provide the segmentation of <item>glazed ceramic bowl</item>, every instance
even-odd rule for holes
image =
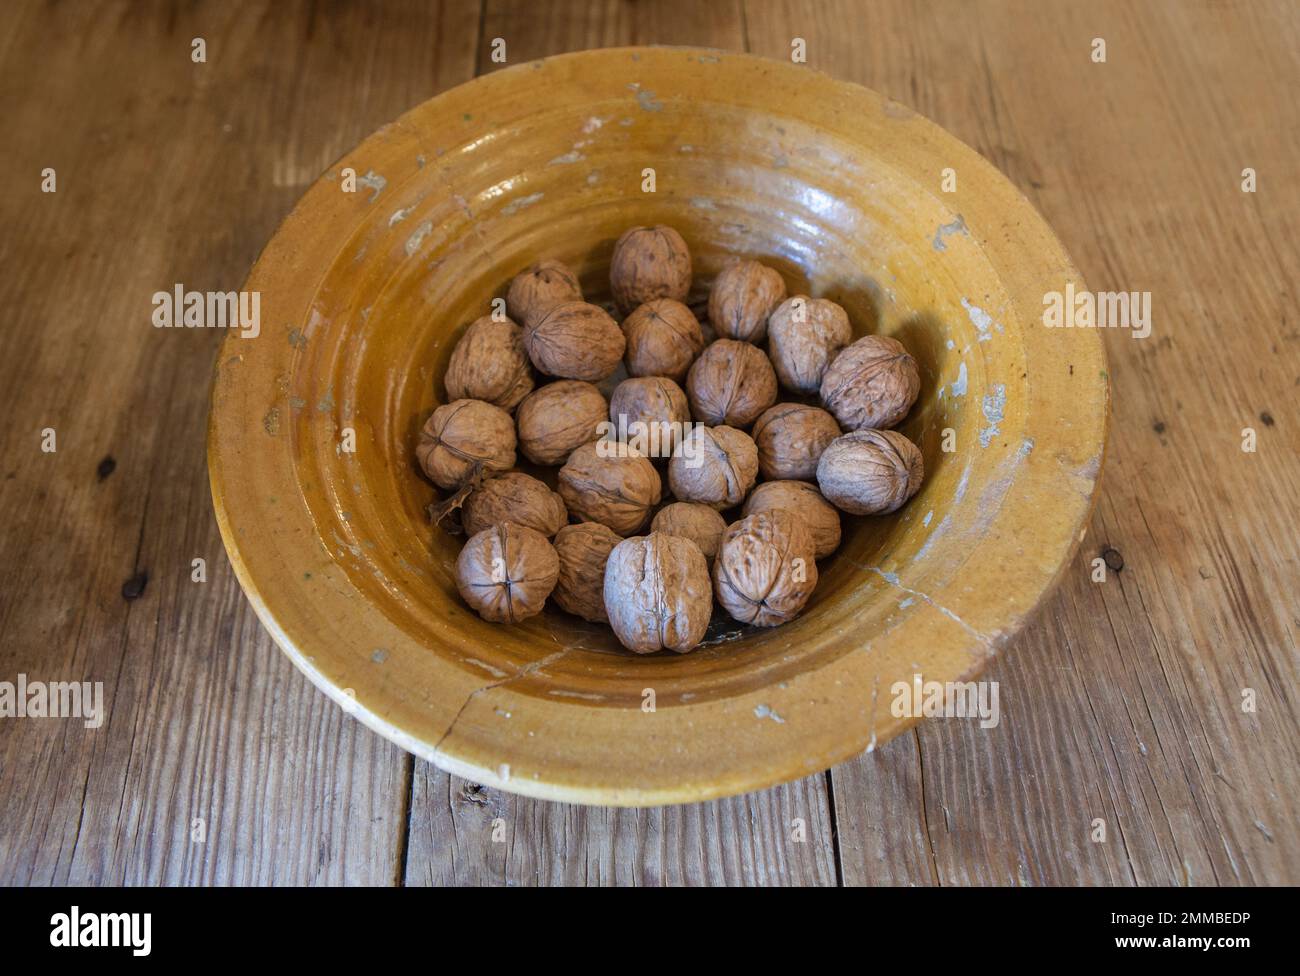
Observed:
[[[634,48],[563,55],[490,74],[426,102],[365,141],[310,188],[261,255],[245,287],[261,293],[261,335],[226,339],[216,366],[209,445],[211,483],[221,532],[245,593],[276,641],[313,682],[383,736],[452,772],[506,790],[567,801],[644,806],[736,794],[809,774],[885,742],[916,720],[892,710],[894,683],[974,677],[1051,589],[1082,536],[1102,460],[1107,414],[1105,359],[1095,331],[1048,329],[1041,322],[1044,294],[1084,286],[1057,240],[1021,195],[979,155],[899,104],[799,66],[709,50]],[[899,338],[921,364],[921,396],[901,429],[923,448],[928,476],[919,494],[896,516],[845,520],[845,536],[801,618],[763,632],[722,623],[694,654],[627,655],[607,630],[552,609],[514,628],[483,622],[460,601],[452,578],[460,540],[431,528],[424,510],[436,495],[412,460],[418,427],[444,394],[440,380],[457,337],[523,267],[547,255],[572,264],[590,296],[605,294],[612,243],[629,225],[672,224],[691,245],[700,295],[727,255],[753,256],[779,268],[793,291],[832,298],[847,309],[856,331]],[[956,192],[941,192],[945,169],[956,174]]]

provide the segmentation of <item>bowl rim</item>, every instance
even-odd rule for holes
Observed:
[[[440,735],[414,731],[409,721],[389,710],[381,692],[350,693],[352,672],[342,672],[330,655],[329,638],[287,613],[281,596],[294,589],[284,559],[272,559],[241,538],[254,496],[243,489],[243,436],[262,426],[264,403],[251,393],[239,336],[231,332],[220,345],[212,377],[207,445],[210,487],[217,521],[231,565],[251,606],[278,646],[313,684],[368,727],[404,749],[453,774],[511,792],[557,801],[620,806],[652,806],[708,800],[764,788],[817,773],[885,742],[918,723],[915,716],[880,723],[848,725],[840,736],[809,751],[798,738],[771,744],[779,758],[756,763],[750,753],[738,767],[712,761],[690,752],[663,760],[681,774],[646,787],[628,767],[575,774],[569,767],[531,778],[512,777],[509,765],[489,762],[452,734],[470,702],[507,684],[466,675],[453,692],[464,700]],[[979,153],[928,119],[872,90],[804,66],[721,49],[671,46],[628,46],[559,54],[478,76],[418,104],[341,156],[306,190],[260,253],[242,288],[263,279],[289,281],[311,266],[296,267],[287,241],[308,235],[317,219],[312,206],[323,187],[338,188],[330,175],[402,130],[420,128],[419,119],[464,99],[468,93],[502,85],[549,66],[566,70],[608,59],[730,62],[748,70],[792,72],[831,92],[915,127],[916,138],[932,140],[961,159],[964,184],[1013,205],[1058,281],[1073,281],[1081,289],[1084,282],[1053,231],[1020,190]],[[1029,608],[983,636],[960,622],[943,633],[964,637],[967,667],[941,677],[953,681],[972,681],[1012,637],[1021,631],[1059,583],[1083,539],[1094,506],[1110,437],[1110,383],[1104,344],[1096,329],[1075,329],[1069,337],[1071,359],[1099,372],[1101,383],[1086,389],[1094,416],[1080,443],[1090,457],[1091,480],[1071,485],[1062,522],[1070,534],[1049,567],[1035,573]],[[682,707],[699,723],[708,715],[726,723],[751,704],[747,697],[740,702],[708,702]],[[996,252],[1003,243],[986,237],[979,242],[985,251]],[[258,375],[267,380],[280,365],[258,364]],[[284,270],[270,273],[267,263],[284,263]],[[313,542],[303,538],[304,555]],[[860,684],[846,693],[861,695]],[[843,721],[843,712],[825,721]]]

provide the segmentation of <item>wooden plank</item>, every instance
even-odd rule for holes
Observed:
[[[723,801],[639,810],[576,806],[536,801],[485,788],[420,762],[415,771],[406,884],[415,885],[659,886],[664,885],[833,885],[837,883],[833,833],[824,774],[783,786]]]
[[[926,885],[938,882],[928,831],[917,735],[913,732],[902,735],[888,746],[841,765],[828,775],[832,781],[842,883],[857,885]]]
[[[479,787],[420,763],[415,772],[406,884],[836,884],[836,874],[828,796],[824,776],[729,801],[643,811],[575,807],[530,800]],[[680,0],[661,4],[606,3],[541,5],[527,2],[488,2],[479,54],[481,71],[502,67],[491,60],[493,39],[504,39],[508,65],[570,50],[641,43],[699,45],[743,49],[744,38],[737,4],[701,4]],[[494,820],[500,841],[492,841]]]
[[[535,3],[528,0],[486,0],[479,53],[480,71],[489,71],[555,54],[592,48],[648,44],[716,47],[734,50],[745,50],[742,12],[739,0],[717,0],[707,3],[673,0],[651,3],[621,2],[617,0],[593,0],[586,2]],[[494,39],[504,40],[507,62],[494,62],[491,56]]]
[[[408,107],[471,75],[480,4],[462,1],[392,7],[381,22],[356,5],[322,16],[313,5],[137,5],[18,6],[6,15],[0,64],[0,104],[19,137],[0,161],[0,226],[0,300],[9,312],[0,340],[2,507],[7,517],[0,553],[0,676],[103,681],[110,716],[96,731],[70,720],[5,720],[0,755],[0,883],[392,883],[399,878],[410,757],[347,718],[288,664],[253,617],[228,567],[211,512],[204,451],[208,380],[220,334],[152,329],[150,295],[177,282],[196,290],[236,288],[265,241],[308,183],[345,149]],[[40,453],[40,431],[57,428],[57,453]],[[57,169],[57,193],[40,194],[41,170]],[[206,559],[207,583],[190,582],[192,559]],[[190,61],[194,37],[207,41],[207,63]]]
[[[1039,4],[750,2],[745,9],[754,51],[788,58],[791,37],[806,38],[809,65],[878,89],[932,117],[996,163],[1045,214],[1095,290],[1151,290],[1156,323],[1149,339],[1107,334],[1115,401],[1112,447],[1091,532],[1060,591],[987,676],[1001,683],[1003,722],[988,733],[964,723],[925,722],[915,738],[847,764],[832,774],[846,883],[1294,884],[1300,877],[1296,676],[1297,524],[1300,512],[1296,387],[1300,384],[1300,337],[1292,307],[1300,260],[1288,243],[1300,211],[1294,176],[1294,57],[1300,26],[1293,4]],[[1123,555],[1124,568],[1093,584],[1090,561],[1111,546]],[[1259,173],[1258,194],[1240,191],[1246,165]],[[1108,40],[1106,64],[1089,60],[1095,36]],[[1245,426],[1258,432],[1258,452],[1240,450]],[[1106,843],[1089,840],[1095,817],[1108,824]],[[882,851],[882,831],[906,844],[904,851]],[[1247,687],[1258,695],[1258,713],[1241,710]]]

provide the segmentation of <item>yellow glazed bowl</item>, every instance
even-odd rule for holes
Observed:
[[[568,54],[486,75],[423,104],[369,138],[312,186],[261,255],[245,287],[261,293],[261,335],[226,339],[216,363],[209,442],[210,477],[218,520],[234,569],[261,620],[302,672],[372,729],[451,772],[503,789],[556,800],[625,805],[674,803],[735,794],[813,773],[888,740],[916,720],[892,714],[895,682],[972,679],[1049,591],[1082,537],[1102,461],[1109,399],[1104,354],[1095,331],[1048,329],[1041,322],[1044,294],[1084,284],[1041,217],[990,164],[932,123],[874,93],[794,65],[706,49],[629,48]],[[921,364],[921,396],[901,429],[924,450],[927,476],[920,493],[896,516],[850,520],[805,612],[790,624],[761,632],[723,626],[694,654],[638,657],[621,652],[610,631],[551,609],[515,628],[484,623],[460,601],[452,578],[460,540],[430,528],[424,509],[436,496],[412,459],[418,426],[445,394],[440,380],[457,337],[524,266],[549,255],[575,266],[589,295],[605,294],[612,243],[627,226],[656,223],[675,226],[691,245],[700,295],[728,255],[754,256],[780,269],[791,291],[832,298],[847,308],[857,334],[882,333],[900,339]],[[945,168],[956,173],[956,192],[940,192]],[[350,169],[359,178],[355,193],[342,192]],[[651,168],[656,192],[642,191]]]

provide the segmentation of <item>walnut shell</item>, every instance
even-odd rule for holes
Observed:
[[[704,637],[712,614],[712,596],[707,562],[697,546],[688,539],[661,533],[622,540],[610,553],[604,578],[604,602],[611,626],[622,645],[637,653],[652,653],[664,648],[684,654],[696,647]]]
[[[709,561],[716,556],[721,537],[726,529],[726,522],[716,509],[703,504],[679,501],[667,505],[656,514],[651,524],[651,533],[661,533],[691,539]]]
[[[752,435],[757,446],[760,471],[766,479],[815,480],[817,463],[825,447],[842,433],[832,414],[817,407],[791,403],[779,403],[766,410],[754,424]]]
[[[776,626],[794,618],[808,601],[818,579],[814,547],[808,532],[795,516],[781,508],[749,515],[732,524],[724,534],[713,567],[714,590],[719,603],[736,620],[758,626]]]
[[[758,451],[753,439],[744,432],[728,426],[708,427],[697,425],[692,427],[669,462],[668,471],[670,488],[676,499],[708,505],[716,509],[725,509],[739,504],[754,484],[758,471]]]
[[[623,321],[622,326],[626,341],[625,363],[629,376],[665,376],[680,384],[684,382],[688,369],[705,345],[700,323],[687,306],[673,299],[655,299],[639,306]]]
[[[714,281],[708,299],[708,318],[719,336],[754,343],[762,343],[767,333],[767,318],[786,296],[786,286],[779,272],[756,261],[747,260],[734,263],[723,270]]]
[[[627,444],[638,453],[651,458],[669,458],[690,423],[690,413],[686,395],[674,381],[665,377],[636,377],[622,381],[614,391],[609,404],[609,419],[615,427],[614,435],[620,443]]]
[[[487,480],[469,494],[462,507],[463,526],[467,535],[473,535],[499,522],[510,521],[535,530],[548,538],[554,536],[567,522],[567,512],[559,495],[537,479],[521,472],[509,472]]]
[[[608,617],[604,604],[603,589],[606,566],[610,551],[623,540],[607,526],[594,522],[585,522],[565,526],[558,531],[553,543],[559,557],[559,575],[552,595],[556,603],[566,611],[592,622],[608,622]]]
[[[820,389],[822,404],[832,412],[845,430],[889,428],[898,423],[905,417],[918,396],[921,380],[916,362],[899,341],[883,336],[866,336],[841,351],[825,372]]]
[[[841,520],[838,510],[824,498],[815,486],[804,481],[774,480],[758,485],[750,494],[742,511],[745,516],[775,509],[788,510],[809,533],[813,545],[815,558],[821,560],[835,551],[841,540]]]
[[[818,466],[818,483],[824,496],[843,511],[859,515],[884,514],[896,511],[919,490],[925,474],[922,453],[906,436],[896,431],[863,429],[845,434],[831,443],[823,453]]]
[[[598,439],[607,420],[608,406],[604,395],[592,384],[580,381],[559,380],[540,387],[521,402],[516,413],[519,448],[528,460],[541,465],[561,465],[577,447]]]
[[[768,352],[781,385],[795,392],[810,395],[818,393],[826,370],[842,349],[852,341],[851,325],[844,309],[833,301],[797,295],[781,303],[768,319]]]
[[[524,329],[524,346],[534,366],[547,375],[591,382],[599,381],[614,372],[622,361],[625,345],[623,333],[607,312],[598,306],[578,300],[557,304],[526,323]]]
[[[448,400],[475,399],[486,401],[507,411],[512,410],[535,387],[531,365],[523,347],[522,330],[511,319],[495,320],[490,316],[483,316],[473,322],[458,341],[452,353],[443,379]]]
[[[484,401],[473,399],[460,399],[435,408],[421,430],[416,449],[417,460],[425,474],[438,486],[445,489],[456,489],[480,467],[484,474],[509,471],[515,464],[516,433],[513,420],[504,410]]]
[[[494,525],[476,534],[467,541],[457,560],[456,569],[457,588],[466,602],[487,621],[516,623],[540,612],[556,583],[559,570],[559,559],[555,549],[544,536],[532,529],[509,522]]]
[[[761,413],[776,401],[777,383],[771,363],[759,348],[749,343],[728,339],[719,339],[707,347],[691,367],[687,379],[687,391],[693,418],[710,426],[726,425],[741,428],[749,426]]]
[[[654,299],[665,298],[683,301],[689,292],[692,275],[691,257],[685,241],[677,231],[665,224],[652,227],[634,227],[625,232],[615,244],[610,267],[610,279],[613,296],[620,310],[626,314],[638,306]]]
[[[578,278],[570,268],[558,261],[547,259],[533,265],[513,278],[505,298],[508,313],[516,322],[525,323],[540,316],[554,306],[563,302],[582,301],[583,297]]]
[[[603,440],[582,445],[573,452],[558,474],[559,492],[570,514],[582,521],[595,521],[606,525],[620,535],[629,536],[644,527],[653,507],[661,498],[662,486],[660,476],[650,461],[614,442]]]

